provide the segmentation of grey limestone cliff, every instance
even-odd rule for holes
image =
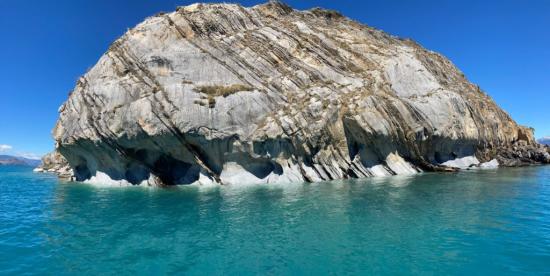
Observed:
[[[59,109],[60,116],[54,131],[56,149],[69,163],[74,180],[126,184],[166,185],[200,183],[236,184],[326,180],[415,173],[427,170],[453,171],[452,161],[468,157],[482,163],[514,151],[514,144],[521,148],[535,143],[530,129],[519,126],[485,93],[472,83],[445,57],[423,48],[411,40],[398,38],[349,19],[336,12],[317,8],[300,12],[276,1],[248,8],[233,4],[196,4],[148,18],[114,42],[93,68],[80,78],[69,98]]]

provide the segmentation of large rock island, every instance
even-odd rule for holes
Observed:
[[[493,160],[490,164],[518,165],[550,161],[549,154],[534,141],[532,129],[519,126],[477,86],[472,84],[447,58],[423,48],[411,40],[398,38],[351,20],[334,11],[317,8],[299,12],[277,1],[248,8],[233,4],[196,4],[148,18],[114,42],[93,68],[80,78],[69,98],[60,108],[60,116],[54,131],[56,149],[68,162],[72,179],[80,181],[127,184],[166,185],[201,183],[218,183],[222,184],[312,181],[417,173],[423,171],[454,171],[455,167],[470,166]]]

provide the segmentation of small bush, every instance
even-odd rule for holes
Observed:
[[[206,94],[212,97],[214,97],[221,96],[226,97],[235,93],[243,91],[251,91],[255,90],[252,87],[240,84],[232,84],[234,85],[226,86],[200,86],[193,89],[197,92]]]
[[[195,100],[194,103],[195,104],[202,106],[206,106],[206,105],[203,101],[199,100]]]
[[[343,18],[343,15],[338,12],[339,11],[325,9],[319,8],[314,8],[310,10],[313,14],[319,17],[323,17],[327,19],[338,19]]]
[[[327,100],[323,100],[322,103],[323,109],[327,109],[329,107],[330,103],[331,102]]]
[[[208,100],[208,105],[210,108],[214,108],[216,103],[215,99],[213,97],[209,97]]]

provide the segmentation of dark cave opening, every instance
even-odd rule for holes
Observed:
[[[242,163],[241,165],[244,169],[252,174],[258,178],[262,179],[266,177],[273,172],[273,173],[280,175],[283,173],[283,169],[281,165],[277,163],[270,160],[255,160],[251,162]]]
[[[192,164],[178,160],[168,155],[163,155],[157,159],[152,168],[154,174],[159,177],[162,182],[166,185],[186,185],[191,184],[199,179],[200,173],[200,166]]]
[[[149,169],[142,165],[138,164],[131,164],[129,165],[128,165],[125,173],[125,177],[127,181],[135,185],[137,185],[146,180],[150,177],[150,174]]]
[[[74,172],[75,180],[78,181],[83,181],[91,178],[92,176],[92,175],[86,163],[83,163],[76,166],[75,165]]]

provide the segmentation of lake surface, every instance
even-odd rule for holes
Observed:
[[[454,174],[424,174],[416,176],[284,185],[204,188],[182,187],[167,189],[137,187],[123,188],[99,188],[84,184],[58,182],[54,176],[46,174],[33,174],[29,168],[0,167],[0,274],[137,274],[238,275],[263,274],[276,275],[299,274],[317,275],[334,274],[444,274],[465,275],[550,274],[550,167],[536,167],[463,172]]]

